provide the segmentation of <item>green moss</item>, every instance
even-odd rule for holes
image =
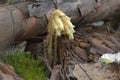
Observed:
[[[26,80],[46,80],[47,74],[48,76],[48,71],[43,68],[45,67],[40,65],[40,60],[36,60],[29,54],[31,53],[19,53],[15,54],[17,53],[12,53],[12,54],[5,56],[0,56],[0,60],[2,60],[4,62],[13,66],[16,73],[17,73],[21,76]]]

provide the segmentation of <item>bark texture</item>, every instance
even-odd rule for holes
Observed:
[[[15,36],[23,29],[25,24],[25,20],[26,20],[28,16],[28,11],[27,6],[26,4],[28,3],[18,3],[20,4],[11,5],[1,6],[0,9],[0,51],[2,51],[6,50],[7,47],[11,45],[9,44],[12,44],[14,41]]]
[[[5,64],[1,62],[0,63],[0,80],[25,80],[19,76],[19,75],[14,72],[13,67],[7,64]]]
[[[78,22],[82,23],[85,22],[83,23],[88,22],[86,23],[91,22],[92,22],[100,20],[109,19],[107,18],[116,17],[114,16],[118,17],[120,12],[120,1],[118,0],[113,0],[115,1],[111,0],[69,0],[71,1],[67,0],[55,0],[59,3],[56,4],[58,9],[60,9],[66,13],[66,14],[72,18],[72,22],[78,24]],[[30,11],[31,16],[41,17],[45,15],[49,16],[49,12],[55,9],[55,7],[53,3],[54,2],[51,2],[47,3],[43,3],[36,7],[37,6],[32,7],[29,9]]]

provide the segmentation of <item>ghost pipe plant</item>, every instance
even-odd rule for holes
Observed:
[[[72,20],[60,10],[59,9],[55,9],[57,10],[52,11],[50,15],[48,26],[48,34],[47,39],[48,51],[48,55],[55,54],[57,53],[57,45],[58,41],[57,41],[59,36],[60,38],[62,35],[66,35],[69,39],[70,40],[74,39],[73,33],[75,32],[74,27],[75,27],[71,22],[70,20]]]
[[[68,39],[73,39],[74,38],[73,35],[74,31],[75,33],[74,28],[75,26],[71,23],[70,18],[61,11],[62,10],[56,9],[58,10],[55,10],[52,12],[51,13],[48,25],[48,29],[49,35],[53,35],[60,36],[63,34],[68,36],[70,38]]]

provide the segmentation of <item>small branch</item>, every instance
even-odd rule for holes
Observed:
[[[47,67],[49,70],[50,71],[52,72],[52,68],[51,68],[46,55],[46,49],[44,43],[43,45],[44,57],[45,62]],[[44,40],[44,42],[45,42],[45,41]]]
[[[61,65],[58,65],[54,66],[53,70],[51,72],[51,78],[48,80],[59,80],[59,76],[62,66]]]
[[[57,50],[58,48],[57,43],[57,39],[58,39],[56,35],[55,34],[54,41],[54,58],[53,65],[55,65],[57,60],[56,57],[57,59]]]

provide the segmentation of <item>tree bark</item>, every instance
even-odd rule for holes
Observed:
[[[67,0],[55,0],[59,3],[56,4],[58,9],[60,9],[64,12],[69,16],[71,17],[73,23],[75,24],[82,23],[91,22],[107,19],[117,17],[119,16],[120,10],[119,5],[120,7],[120,1],[118,0],[69,0],[71,1]],[[49,18],[49,15],[50,11],[54,10],[55,8],[55,6],[53,2],[48,2],[50,3],[41,3],[40,6],[35,6],[30,7],[29,11],[30,11],[31,16],[42,17],[45,15]]]
[[[7,47],[11,45],[14,41],[15,36],[20,32],[21,32],[21,31],[25,26],[25,21],[28,17],[29,16],[27,7],[27,3],[18,3],[20,4],[11,5],[1,6],[0,9],[0,51],[5,51]]]

